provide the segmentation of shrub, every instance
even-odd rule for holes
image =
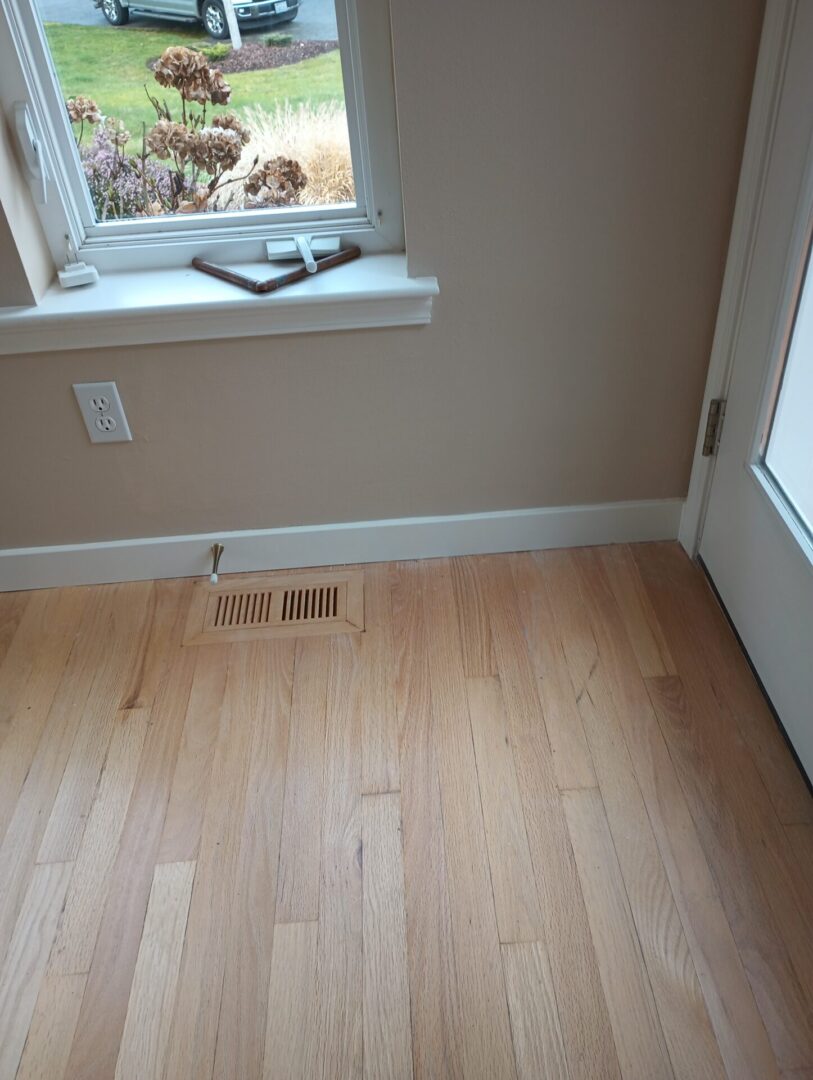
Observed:
[[[274,32],[265,36],[263,40],[264,44],[270,47],[284,47],[292,44],[293,40],[293,35],[280,32]]]
[[[144,214],[154,192],[162,200],[171,200],[173,188],[173,176],[169,168],[156,162],[127,156],[122,147],[129,133],[116,126],[115,122],[108,121],[96,127],[90,144],[80,147],[81,162],[98,220],[138,216]]]
[[[213,62],[225,59],[232,51],[232,45],[225,43],[217,43],[215,44],[201,46],[199,50],[208,60]]]
[[[252,133],[252,139],[235,169],[237,174],[245,171],[254,155],[258,155],[261,162],[281,156],[297,161],[306,177],[304,187],[298,191],[297,202],[309,205],[326,205],[353,200],[355,196],[346,114],[343,105],[330,103],[314,107],[302,105],[295,109],[286,104],[271,112],[259,107],[247,108],[242,116]],[[235,185],[232,208],[246,206],[246,194]]]

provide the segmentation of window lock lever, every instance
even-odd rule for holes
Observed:
[[[317,259],[338,254],[341,250],[340,237],[315,237],[303,234],[298,234],[282,240],[267,241],[266,247],[269,261],[281,261],[301,258],[309,274],[317,273]]]

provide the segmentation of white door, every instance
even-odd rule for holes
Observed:
[[[699,552],[808,777],[813,778],[813,261],[810,256],[813,227],[813,2],[768,4],[785,12],[784,52],[779,51],[772,100],[755,101],[751,110],[772,108],[772,137],[762,158],[764,170],[757,186],[761,192],[751,224],[748,265],[735,332],[731,336],[731,365],[725,415]]]

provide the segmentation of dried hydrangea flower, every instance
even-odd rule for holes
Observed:
[[[237,133],[240,137],[242,145],[247,145],[251,138],[250,131],[243,124],[235,114],[231,113],[215,115],[211,121],[213,127],[231,130]]]
[[[210,193],[208,188],[202,185],[198,185],[194,192],[191,193],[191,198],[181,203],[178,208],[179,212],[186,213],[202,212],[207,209]]]
[[[211,175],[215,175],[234,168],[240,161],[243,145],[241,136],[236,130],[220,127],[206,127],[199,130],[194,137],[193,160],[194,164]]]
[[[209,72],[208,64],[204,55],[196,51],[183,46],[174,46],[166,49],[154,66],[154,77],[160,85],[177,89],[182,92],[186,85],[199,80]]]
[[[244,203],[248,209],[279,205],[288,205],[297,201],[298,193],[307,185],[307,178],[298,162],[294,160],[280,156],[265,162],[259,169],[254,170],[244,183],[244,189],[248,197]]]
[[[123,122],[112,117],[106,117],[104,123],[105,133],[110,142],[114,145],[120,148],[124,148],[132,136],[129,131],[125,128]]]
[[[231,87],[225,80],[219,69],[214,69],[210,71],[208,82],[208,91],[210,99],[214,105],[225,105],[229,103],[231,95]]]
[[[102,116],[98,106],[94,100],[89,97],[82,95],[77,95],[76,97],[68,99],[66,103],[68,113],[71,123],[78,123],[87,122],[94,125],[102,121]]]
[[[178,88],[181,95],[186,101],[204,104],[210,100],[209,78],[208,71],[188,80]]]
[[[174,46],[165,50],[154,66],[154,77],[160,85],[176,89],[186,101],[204,104],[209,101],[217,105],[225,105],[230,101],[231,89],[219,70],[210,68],[205,56],[198,51],[182,46]]]
[[[195,136],[183,124],[160,118],[146,136],[146,146],[159,158],[165,160],[172,156],[184,161],[192,157],[195,150]]]

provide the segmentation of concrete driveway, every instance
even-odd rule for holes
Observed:
[[[278,28],[282,32],[289,33],[298,40],[335,40],[337,35],[334,0],[300,0],[300,12],[295,20]],[[95,7],[92,0],[37,0],[37,7],[42,20],[69,24],[94,26],[107,24],[100,10]],[[157,19],[144,15],[133,15],[131,22],[167,28],[171,23],[164,19]],[[255,32],[266,34],[275,27],[265,27]],[[118,32],[126,32],[126,28],[121,28]]]

